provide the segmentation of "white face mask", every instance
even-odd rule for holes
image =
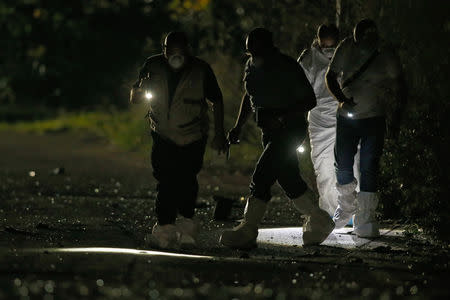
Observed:
[[[180,69],[184,64],[185,60],[185,58],[183,55],[177,54],[173,54],[175,55],[171,55],[168,59],[168,62],[171,67],[176,70]]]
[[[331,59],[333,56],[335,49],[336,48],[322,48],[321,50],[324,55],[328,58]]]

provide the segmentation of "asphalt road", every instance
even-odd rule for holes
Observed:
[[[301,244],[301,217],[287,200],[278,196],[273,199],[262,225],[258,248],[247,252],[227,249],[218,245],[217,241],[221,231],[235,225],[242,212],[243,202],[238,200],[244,196],[250,175],[207,169],[200,174],[201,191],[197,211],[203,227],[197,248],[183,251],[161,251],[150,248],[142,241],[155,221],[153,210],[155,196],[148,156],[120,151],[99,138],[82,134],[64,133],[40,136],[36,135],[0,132],[0,299],[341,299],[388,299],[407,298],[420,299],[449,298],[448,245],[432,241],[421,235],[402,235],[402,224],[386,221],[384,235],[375,241],[359,240],[348,231],[333,234],[323,246],[303,248]],[[213,194],[237,199],[229,220],[224,222],[213,221],[214,204]]]

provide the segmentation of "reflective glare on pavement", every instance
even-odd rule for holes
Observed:
[[[214,258],[213,256],[209,256],[195,255],[179,253],[148,250],[121,248],[99,247],[81,247],[79,248],[47,248],[41,249],[37,248],[29,249],[24,249],[23,252],[62,253],[90,253],[97,254],[95,253],[116,254],[125,254],[145,256],[156,256],[177,257],[184,258],[201,259],[210,260]]]
[[[322,244],[326,246],[350,249],[364,246],[368,248],[374,248],[382,246],[388,246],[393,247],[393,243],[382,240],[385,237],[399,237],[403,236],[403,231],[399,230],[380,229],[380,238],[370,239],[357,237],[356,235],[352,234],[352,228],[342,228],[344,229],[334,230]],[[302,239],[302,227],[287,227],[283,228],[269,228],[259,229],[259,232],[257,240],[259,244],[269,244],[281,246],[291,246],[295,245],[300,246],[303,244]]]

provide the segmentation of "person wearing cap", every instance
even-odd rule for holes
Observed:
[[[353,232],[360,237],[375,237],[379,235],[379,226],[375,217],[375,212],[378,204],[377,183],[379,164],[383,149],[386,126],[386,116],[389,115],[391,120],[388,127],[390,135],[395,139],[398,135],[401,113],[404,109],[406,101],[406,87],[403,79],[400,61],[392,48],[381,41],[378,32],[375,22],[369,19],[364,19],[354,27],[353,36],[345,39],[339,44],[335,52],[325,77],[329,91],[339,103],[337,115],[335,155],[338,201],[338,206],[334,214],[334,219],[337,229],[345,226],[353,216]],[[354,175],[353,166],[359,143],[360,145],[360,192],[356,192],[357,181]]]
[[[155,209],[157,220],[152,229],[152,233],[145,238],[153,246],[164,248],[176,248],[180,246],[190,246],[195,245],[199,225],[194,220],[194,210],[199,188],[197,176],[202,167],[206,144],[209,125],[207,112],[208,108],[207,100],[212,103],[215,128],[215,135],[212,142],[212,147],[221,153],[225,153],[228,146],[223,124],[224,112],[222,94],[213,71],[209,64],[191,54],[187,37],[184,32],[171,32],[166,36],[163,46],[163,53],[149,57],[145,62],[139,73],[139,77],[132,89],[130,99],[132,103],[146,102],[150,109],[148,114],[153,142],[151,156],[154,177],[157,181],[157,195]]]
[[[310,48],[305,49],[297,60],[304,70],[306,75],[314,90],[317,102],[315,107],[308,112],[308,130],[311,148],[311,158],[316,176],[316,182],[319,195],[319,206],[333,216],[338,204],[338,193],[336,187],[336,182],[334,150],[336,134],[336,114],[338,107],[338,103],[330,93],[325,82],[325,75],[339,40],[339,29],[333,24],[322,24],[318,27],[316,36]],[[359,168],[355,159],[355,177],[358,178]]]
[[[326,212],[320,209],[313,192],[309,190],[300,175],[298,159],[296,151],[305,138],[307,127],[305,117],[306,112],[313,108],[315,104],[315,95],[300,65],[292,58],[281,53],[273,44],[271,32],[263,28],[256,28],[247,35],[246,42],[246,52],[250,56],[245,67],[244,82],[245,90],[236,124],[228,135],[230,143],[236,143],[239,139],[242,128],[254,111],[257,125],[262,130],[262,141],[264,149],[257,163],[250,187],[250,195],[247,199],[243,220],[237,227],[223,232],[220,238],[220,243],[227,247],[245,249],[255,247],[258,233],[258,227],[265,213],[267,205],[271,198],[271,187],[277,181],[298,210],[307,217],[303,227],[303,245],[314,245],[319,244],[325,240],[334,227],[334,223]]]

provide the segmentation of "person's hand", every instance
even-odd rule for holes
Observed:
[[[356,104],[354,101],[353,97],[349,98],[344,99],[343,103],[349,107],[353,107],[357,105]]]
[[[222,132],[220,133],[216,133],[213,139],[212,143],[212,147],[213,149],[218,151],[219,154],[224,153],[226,153],[228,149],[228,143],[227,138],[226,138],[224,133]]]
[[[344,99],[340,104],[340,108],[349,113],[353,113],[354,108],[357,104],[354,102],[353,98],[348,98]]]
[[[239,144],[240,140],[239,139],[240,133],[241,135],[241,129],[237,127],[235,127],[231,129],[228,134],[228,142],[231,144]]]

